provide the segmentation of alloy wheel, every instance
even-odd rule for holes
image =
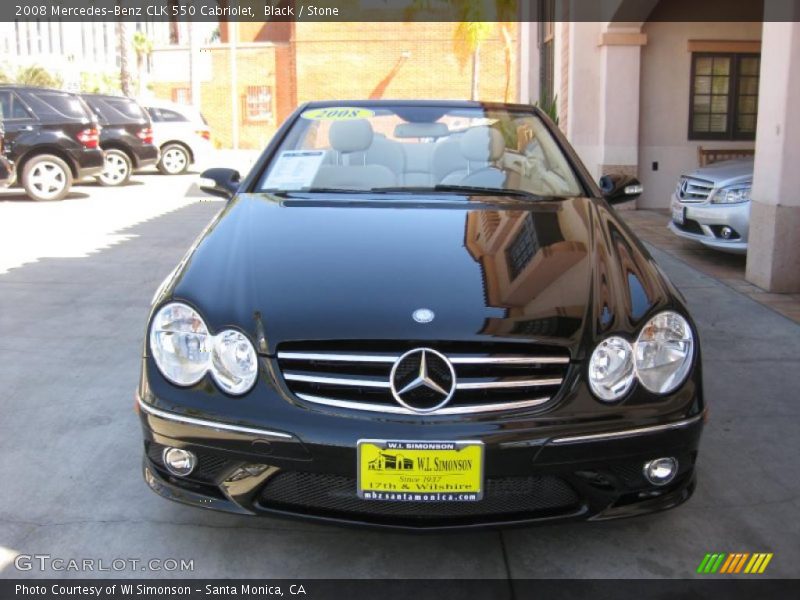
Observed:
[[[35,165],[31,171],[29,177],[30,185],[41,198],[46,199],[51,199],[55,198],[64,190],[67,185],[67,176],[60,165],[50,161],[42,161]]]
[[[166,151],[162,158],[162,163],[166,171],[171,174],[176,174],[184,171],[187,165],[188,159],[186,152],[179,148],[173,147]]]

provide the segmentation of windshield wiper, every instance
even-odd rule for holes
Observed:
[[[553,198],[548,196],[541,196],[522,190],[503,188],[476,186],[469,186],[450,184],[439,184],[429,187],[408,187],[400,186],[382,187],[370,188],[372,192],[426,193],[435,192],[467,193],[485,195],[521,197],[538,200],[547,200]]]
[[[268,193],[278,195],[280,195],[314,193],[354,193],[360,194],[369,193],[373,190],[365,189],[330,188],[320,187],[310,187],[312,188],[292,189],[269,189],[261,190],[261,193]]]

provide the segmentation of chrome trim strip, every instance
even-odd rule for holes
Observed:
[[[536,357],[518,356],[496,357],[463,357],[458,356],[454,357],[448,357],[452,364],[567,364],[571,361],[569,357]]]
[[[285,380],[313,383],[359,387],[368,387],[389,389],[391,384],[387,381],[379,381],[367,379],[357,379],[330,377],[311,375],[306,375],[284,371],[283,375]]]
[[[388,364],[394,363],[401,355],[383,355],[351,354],[316,352],[277,352],[277,359],[304,360],[311,360],[343,362],[382,363]],[[559,357],[547,356],[539,357],[517,356],[484,357],[454,356],[446,355],[452,364],[567,364],[571,361],[569,357]]]
[[[687,419],[670,423],[626,430],[583,435],[559,437],[552,440],[549,444],[558,445],[597,441],[601,441],[611,439],[618,439],[653,433],[686,427],[695,423],[703,418],[703,413]]]
[[[519,388],[539,386],[559,385],[563,382],[563,378],[545,378],[543,379],[532,379],[486,382],[475,382],[457,383],[456,388],[458,390],[491,389]]]
[[[448,406],[429,413],[419,413],[399,406],[368,403],[334,399],[299,393],[294,394],[303,400],[314,403],[333,407],[394,414],[422,416],[433,415],[451,415],[470,414],[535,407],[550,401],[550,397],[539,398],[529,400],[491,404],[463,406],[454,407]]]
[[[170,421],[212,429],[265,437],[273,437],[283,439],[293,439],[292,435],[281,432],[238,426],[237,425],[185,416],[157,409],[147,404],[140,398],[138,398],[138,404],[141,410],[150,415]]]
[[[343,362],[385,363],[389,364],[395,362],[400,356],[399,354],[395,355],[375,355],[353,354],[330,353],[284,352],[277,352],[277,359],[308,360],[313,360]]]

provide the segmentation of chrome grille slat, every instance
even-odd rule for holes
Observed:
[[[354,379],[318,376],[307,375],[285,372],[283,377],[287,380],[330,385],[335,385],[361,387],[390,388],[389,381],[379,381],[367,379]]]
[[[544,356],[540,357],[513,357],[453,357],[450,359],[452,364],[473,364],[477,365],[486,364],[522,364],[568,364],[570,359],[567,357],[548,357]]]
[[[298,397],[309,402],[340,408],[392,414],[411,415],[418,415],[418,413],[398,405],[387,405],[356,401],[340,400],[307,394],[297,393]],[[536,407],[549,401],[550,397],[538,398],[520,401],[479,405],[455,406],[447,406],[429,414],[438,415],[449,415],[470,414]]]
[[[393,363],[398,359],[400,355],[376,355],[354,354],[323,353],[289,352],[278,352],[277,356],[279,359],[294,360],[322,361],[343,362],[383,363]]]
[[[455,389],[459,390],[490,389],[515,388],[523,388],[543,386],[561,385],[563,378],[549,378],[547,379],[536,379],[514,380],[487,382],[458,382]]]
[[[330,362],[347,362],[384,363],[393,364],[401,355],[378,355],[300,352],[277,352],[278,359]],[[486,364],[569,364],[569,357],[542,356],[495,356],[491,357],[469,356],[457,356],[449,358],[452,364],[473,364],[477,365]]]
[[[438,351],[451,363],[456,378],[454,392],[448,404],[429,412],[414,410],[398,403],[392,393],[390,379],[393,366],[408,350],[426,345],[436,349],[438,344],[431,343],[416,345],[412,343],[366,342],[360,348],[357,342],[326,342],[313,346],[314,342],[288,343],[279,348],[276,356],[279,369],[287,386],[293,395],[302,401],[345,410],[358,410],[397,415],[462,415],[534,408],[549,402],[563,385],[570,362],[568,352],[557,347],[538,347],[533,344],[444,342]]]
[[[712,181],[684,176],[680,178],[676,192],[681,201],[688,203],[698,203],[705,202],[713,190],[715,185]]]

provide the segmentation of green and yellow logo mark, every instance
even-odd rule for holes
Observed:
[[[773,557],[773,553],[707,553],[696,570],[698,574],[762,574]]]

